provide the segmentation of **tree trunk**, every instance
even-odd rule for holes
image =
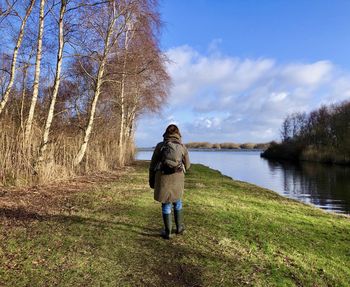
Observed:
[[[121,84],[120,103],[121,112],[120,114],[121,118],[119,136],[118,149],[119,153],[118,158],[120,167],[125,165],[125,143],[126,137],[125,132],[126,134],[125,127],[126,118],[125,97],[125,90],[126,72],[127,56],[129,41],[129,31],[131,30],[132,26],[130,23],[127,28],[124,43],[125,52],[123,66]]]
[[[27,80],[28,71],[29,65],[26,65],[23,70],[22,86],[21,101],[20,118],[21,130],[23,133],[24,129],[24,103],[26,94],[26,90],[25,88]]]
[[[125,107],[124,103],[125,95],[125,73],[126,59],[124,62],[122,79],[121,84],[121,93],[120,95],[121,99],[121,104],[120,109],[121,107],[121,113],[120,111],[121,118],[119,136],[119,143],[118,147],[119,155],[118,154],[119,165],[123,167],[125,159],[124,156],[125,152],[124,147],[124,139],[125,113]]]
[[[79,151],[74,160],[73,165],[75,166],[79,165],[83,158],[86,152],[87,145],[89,141],[93,125],[98,99],[100,95],[101,91],[101,85],[103,74],[104,74],[105,64],[106,59],[103,59],[101,65],[99,69],[93,100],[91,106],[89,121],[85,130],[84,138],[83,142],[80,147]]]
[[[29,5],[26,11],[25,17],[23,19],[20,28],[17,40],[13,53],[11,64],[10,79],[0,103],[0,116],[8,101],[8,99],[14,83],[16,71],[16,65],[18,54],[19,49],[21,46],[23,38],[25,26],[28,19],[30,15],[35,2],[35,0],[32,0]]]
[[[44,12],[45,0],[40,0],[40,9],[39,24],[39,28],[37,40],[38,41],[37,46],[37,50],[35,68],[35,73],[33,87],[33,92],[31,104],[28,116],[25,132],[25,145],[29,144],[32,126],[34,115],[35,108],[39,91],[40,69],[42,54],[42,45],[44,25]]]
[[[43,161],[45,150],[46,152],[49,136],[50,130],[54,114],[54,110],[57,97],[60,83],[61,76],[62,58],[64,46],[64,21],[63,21],[67,3],[66,4],[66,0],[62,0],[58,25],[59,26],[58,41],[59,44],[58,47],[55,78],[54,83],[54,87],[51,101],[45,127],[39,154],[38,163]]]
[[[81,162],[84,157],[90,137],[93,126],[96,110],[97,103],[101,92],[101,85],[102,85],[106,62],[110,47],[110,40],[112,33],[113,27],[116,21],[115,17],[110,24],[108,28],[107,34],[105,39],[103,55],[100,64],[97,76],[93,100],[91,106],[89,121],[85,130],[83,142],[81,145],[79,150],[73,162],[73,166],[78,166]]]

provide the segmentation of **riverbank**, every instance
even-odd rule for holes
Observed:
[[[239,149],[246,150],[266,150],[270,145],[270,143],[235,143],[231,142],[221,143],[198,142],[197,142],[190,142],[185,144],[188,149],[198,149],[211,150],[209,149],[218,150],[222,149],[225,150],[241,150]]]
[[[280,160],[297,161],[303,161],[323,163],[329,164],[350,165],[350,155],[345,152],[347,151],[342,152],[329,148],[317,148],[309,146],[300,145],[292,142],[293,143],[272,143],[269,148],[264,151],[261,156],[268,159]]]
[[[247,183],[232,180],[215,171],[201,165],[194,165],[186,178],[185,214],[186,232],[183,236],[176,236],[170,241],[163,240],[158,236],[161,226],[160,205],[154,202],[152,192],[148,187],[147,162],[138,162],[132,167],[100,180],[86,179],[82,185],[75,182],[53,188],[28,190],[30,197],[22,196],[14,191],[5,192],[1,195],[0,228],[0,285],[13,286],[167,286],[349,286],[350,270],[350,221],[348,217],[328,213],[313,207],[280,196],[272,192]]]

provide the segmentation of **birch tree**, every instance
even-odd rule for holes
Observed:
[[[25,29],[27,21],[32,11],[35,1],[36,0],[31,0],[27,8],[24,16],[21,21],[21,23],[18,34],[17,39],[12,55],[12,59],[9,73],[10,77],[7,85],[2,96],[0,104],[0,116],[3,111],[8,101],[10,93],[12,89],[15,80],[16,72],[16,66],[18,54],[20,48],[22,43]]]
[[[127,69],[128,51],[129,45],[132,40],[134,34],[133,25],[132,23],[128,23],[127,28],[125,32],[124,45],[124,56],[122,70],[122,74],[120,86],[121,86],[120,93],[120,126],[118,146],[119,153],[118,158],[120,167],[125,164],[125,133],[126,113],[125,100],[126,86],[125,88],[126,82]]]
[[[0,2],[0,22],[9,15],[11,14],[14,8],[14,7],[18,1],[19,0],[14,0],[12,1],[6,0],[6,5],[7,6],[3,7],[3,3]]]
[[[58,47],[56,63],[56,70],[54,82],[54,86],[51,100],[47,118],[44,131],[41,145],[39,154],[38,163],[43,161],[44,154],[47,148],[49,137],[50,130],[54,114],[54,111],[57,97],[60,84],[61,76],[61,70],[63,57],[64,43],[64,17],[66,10],[67,4],[67,0],[61,0],[60,14],[58,20]]]
[[[0,49],[0,100],[2,104],[0,122],[0,148],[0,168],[2,172],[0,176],[0,184],[11,184],[19,179],[22,184],[31,184],[35,181],[48,182],[53,179],[68,177],[81,169],[75,168],[84,162],[86,169],[103,170],[126,164],[132,158],[136,121],[143,112],[158,112],[168,92],[169,79],[165,67],[165,60],[159,48],[159,40],[157,36],[159,17],[156,0],[0,0],[0,34],[2,35]],[[43,125],[41,133],[34,132],[34,127]]]
[[[42,47],[44,27],[44,16],[45,0],[40,0],[39,21],[37,41],[37,48],[35,66],[35,73],[33,87],[33,91],[31,103],[29,112],[26,125],[25,133],[25,137],[24,141],[26,145],[29,143],[32,127],[34,116],[35,109],[37,101],[39,90],[40,73],[42,54]]]
[[[138,12],[133,20],[133,25],[126,32],[124,47],[124,58],[122,67],[121,88],[120,95],[118,95],[120,103],[120,115],[121,121],[120,125],[119,146],[119,160],[121,165],[125,164],[126,147],[132,145],[135,121],[138,115],[146,111],[158,111],[168,93],[168,88],[170,80],[165,68],[165,63],[166,59],[159,50],[158,41],[154,29],[159,26],[159,20],[158,16],[152,9],[149,3],[145,1],[149,5],[143,5]],[[132,31],[132,37],[128,37],[128,31]]]
[[[118,2],[115,0],[109,2],[107,9],[103,11],[108,15],[95,15],[95,17],[103,17],[104,22],[107,22],[106,30],[104,32],[101,25],[95,26],[96,23],[88,22],[93,26],[89,28],[96,29],[98,34],[103,37],[102,52],[98,60],[98,68],[96,77],[93,78],[94,84],[94,93],[91,105],[89,118],[84,133],[83,141],[75,158],[73,164],[75,166],[79,165],[85,155],[87,147],[91,134],[94,122],[97,103],[101,93],[101,88],[104,81],[105,70],[107,61],[113,46],[116,44],[128,20],[125,11],[128,7],[121,7]],[[120,23],[119,19],[124,20]]]

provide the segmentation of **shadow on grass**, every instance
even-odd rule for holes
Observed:
[[[181,245],[175,243],[176,239],[175,238],[171,241],[167,241],[165,245],[158,241],[163,239],[156,240],[148,238],[139,241],[142,249],[150,251],[154,257],[147,259],[151,262],[148,262],[150,269],[154,276],[158,277],[158,286],[191,286],[195,287],[199,286],[203,286],[203,274],[204,266],[195,263],[185,262],[185,258],[191,258],[195,260],[198,258],[202,258],[208,255],[201,254],[196,251],[185,246]]]
[[[187,263],[182,264],[178,261],[184,256],[204,257],[204,254],[197,254],[185,247],[174,245],[175,237],[173,241],[169,241],[170,245],[163,245],[164,241],[160,236],[160,228],[151,228],[148,226],[153,226],[158,223],[153,222],[144,226],[130,222],[124,222],[90,218],[76,215],[54,214],[43,214],[33,211],[29,211],[23,208],[0,208],[0,222],[4,220],[10,221],[10,226],[29,225],[34,222],[53,222],[59,224],[68,231],[70,236],[81,235],[82,229],[74,227],[75,224],[84,225],[85,232],[97,235],[96,230],[112,229],[121,231],[120,236],[122,237],[128,233],[132,233],[138,236],[134,239],[140,244],[140,251],[130,250],[130,257],[132,253],[149,250],[153,254],[152,258],[148,258],[150,264],[149,269],[153,275],[147,275],[151,277],[156,276],[162,285],[181,286],[202,286],[202,267]],[[136,266],[145,264],[143,256],[133,256],[136,261]],[[155,217],[155,213],[152,215],[148,213],[152,210],[148,210],[144,215],[147,220]],[[86,244],[88,246],[97,240],[90,237]],[[161,218],[159,218],[159,227],[161,226]],[[110,260],[115,260],[111,256]],[[46,230],[42,232],[47,232],[47,228]]]
[[[110,220],[97,219],[75,215],[55,214],[41,214],[21,208],[14,209],[8,208],[0,208],[0,220],[11,220],[26,224],[34,221],[45,222],[51,222],[62,224],[67,230],[67,235],[81,236],[82,232],[92,234],[82,242],[82,248],[94,246],[94,250],[104,250],[106,245],[116,249],[118,240],[129,246],[126,257],[119,258],[113,256],[112,250],[102,255],[112,261],[119,260],[131,269],[137,269],[147,266],[147,279],[156,278],[157,286],[218,286],[230,283],[234,286],[241,286],[242,282],[254,281],[254,277],[250,277],[248,273],[253,273],[252,266],[259,266],[257,262],[258,258],[250,258],[230,257],[207,250],[199,245],[193,244],[193,239],[200,244],[201,240],[195,239],[196,234],[185,234],[181,236],[174,236],[173,240],[165,241],[159,237],[159,228],[150,228],[157,225],[161,226],[161,218],[157,216],[156,209],[151,208],[146,209],[134,206],[129,209],[139,215],[132,217],[132,222],[126,222]],[[125,278],[127,282],[134,283],[141,279],[136,274],[133,278]],[[112,232],[107,239],[104,229],[112,229],[118,232]],[[146,226],[134,223],[142,219]],[[119,209],[124,210],[129,205],[121,205]],[[74,224],[82,225],[84,229],[77,228]],[[128,237],[127,234],[136,234],[136,237]],[[298,277],[294,279],[291,273],[292,280],[297,281]],[[131,242],[129,240],[135,241],[136,245]],[[263,268],[261,272],[267,272]],[[265,263],[261,266],[266,268]],[[281,269],[282,273],[287,271]]]
[[[117,221],[103,220],[99,220],[91,218],[74,215],[52,214],[41,214],[32,211],[28,211],[23,208],[17,208],[13,209],[9,208],[0,208],[0,219],[6,219],[17,222],[12,225],[16,226],[19,223],[26,224],[34,221],[45,222],[54,222],[66,224],[68,225],[73,224],[85,224],[96,227],[101,228],[111,227],[115,228],[117,227],[121,230],[136,233],[144,236],[155,237],[159,237],[159,230],[157,229],[141,226],[130,223]]]
[[[29,222],[34,220],[43,221],[45,217],[45,216],[39,214],[35,212],[31,212],[26,210],[23,208],[17,208],[13,209],[7,208],[0,208],[0,218],[15,220],[23,222]]]

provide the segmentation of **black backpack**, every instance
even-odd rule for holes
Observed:
[[[160,151],[161,155],[161,170],[163,174],[172,174],[178,172],[182,172],[183,170],[183,147],[181,143],[180,142],[172,141],[165,141],[162,146]]]

